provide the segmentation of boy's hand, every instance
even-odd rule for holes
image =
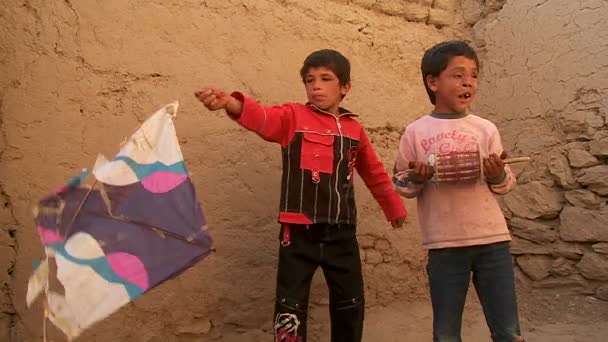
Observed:
[[[504,171],[504,164],[501,158],[493,152],[488,158],[484,158],[483,166],[484,168],[484,174],[489,178],[496,178],[502,175]]]
[[[408,166],[409,166],[411,170],[409,172],[408,178],[416,183],[423,183],[432,178],[434,174],[434,169],[430,164],[419,161],[411,161]]]
[[[406,217],[405,216],[401,216],[403,217],[400,217],[391,221],[391,224],[393,228],[400,228],[402,227],[404,222],[405,222]]]
[[[220,89],[214,88],[205,87],[195,91],[194,95],[198,98],[199,101],[203,103],[205,107],[209,110],[214,111],[226,108],[229,100],[230,100],[230,96]]]

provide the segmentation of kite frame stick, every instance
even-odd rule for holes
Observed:
[[[96,178],[93,184],[89,189],[84,197],[81,201],[72,218],[66,229],[64,237],[67,237],[75,221],[86,201],[92,192],[94,188],[97,183],[97,179]]]

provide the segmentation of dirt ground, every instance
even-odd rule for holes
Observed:
[[[608,336],[608,304],[595,298],[567,292],[562,289],[556,290],[541,290],[529,288],[522,284],[518,284],[519,307],[522,332],[527,341],[540,342],[604,342]],[[268,318],[265,323],[256,328],[231,324],[215,325],[227,317],[214,317],[205,323],[182,328],[178,331],[164,330],[160,332],[143,330],[120,334],[120,330],[130,330],[118,324],[125,318],[125,309],[92,328],[95,333],[86,333],[81,340],[109,340],[103,332],[106,328],[119,329],[120,341],[147,342],[180,342],[209,341],[236,342],[257,342],[270,341],[272,337],[270,305],[265,310],[256,313],[263,318]],[[415,342],[432,340],[432,312],[429,301],[424,300],[408,301],[396,300],[386,305],[376,305],[367,309],[366,315],[363,341],[377,342]],[[462,328],[463,342],[491,342],[488,329],[474,291],[471,287],[465,309]],[[329,342],[330,331],[327,303],[312,303],[309,314],[309,342]],[[139,315],[138,320],[154,319],[154,314]],[[65,341],[60,337],[50,337],[47,342]],[[54,328],[49,326],[49,336],[54,335]]]
[[[564,291],[539,291],[520,287],[519,292],[522,332],[527,341],[544,342],[605,342],[608,337],[608,304],[592,297],[564,294]],[[366,311],[364,341],[401,342],[432,341],[432,312],[429,301],[396,301],[385,306],[376,306]],[[474,291],[469,294],[464,314],[462,336],[464,342],[491,342],[488,329]],[[311,342],[322,342],[329,341],[329,333],[327,305],[315,305],[311,311]],[[241,333],[233,331],[222,334],[221,341],[269,341],[272,335],[259,330],[254,332]]]
[[[522,332],[527,341],[544,342],[604,342],[608,337],[608,304],[592,297],[570,294],[562,290],[554,291],[528,289],[520,285],[518,289]],[[383,342],[432,341],[432,310],[428,301],[409,301],[397,300],[389,304],[376,306],[367,309],[366,315],[363,341]],[[164,336],[131,336],[129,341],[163,342],[174,341],[216,341],[235,342],[250,341],[255,342],[270,341],[272,337],[270,325],[266,324],[263,328],[247,330],[232,326],[217,330],[212,328],[206,338],[168,335]],[[474,291],[470,291],[463,319],[462,334],[463,342],[491,342],[490,335]],[[309,322],[309,342],[329,342],[330,331],[327,304],[313,304],[310,311]],[[269,313],[262,313],[269,317]]]
[[[520,311],[522,332],[527,341],[548,342],[603,342],[608,338],[608,305],[604,302],[579,296],[570,296],[557,293],[551,294],[544,291],[532,291],[528,292],[520,289]],[[406,341],[432,341],[432,312],[428,302],[397,302],[386,307],[376,308],[369,311],[365,341],[401,342]],[[464,342],[490,342],[489,332],[479,305],[472,295],[465,308],[462,337]],[[322,337],[318,341],[325,341]]]

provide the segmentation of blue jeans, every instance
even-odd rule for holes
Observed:
[[[494,342],[507,342],[522,341],[519,322],[514,277],[513,264],[508,241],[486,245],[429,250],[427,267],[433,311],[433,342],[462,342],[461,335],[462,315],[472,272],[472,279]]]

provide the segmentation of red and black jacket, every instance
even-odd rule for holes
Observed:
[[[354,169],[358,172],[383,210],[388,221],[407,215],[407,211],[400,197],[393,189],[391,181],[383,165],[379,160],[361,124],[355,119],[356,115],[341,108],[339,118],[310,105],[291,103],[278,106],[265,107],[236,91],[232,96],[243,102],[243,111],[237,122],[249,130],[255,132],[265,140],[278,143],[282,146],[283,173],[282,178],[279,223],[302,224],[325,223],[356,224],[357,215],[353,185]]]

